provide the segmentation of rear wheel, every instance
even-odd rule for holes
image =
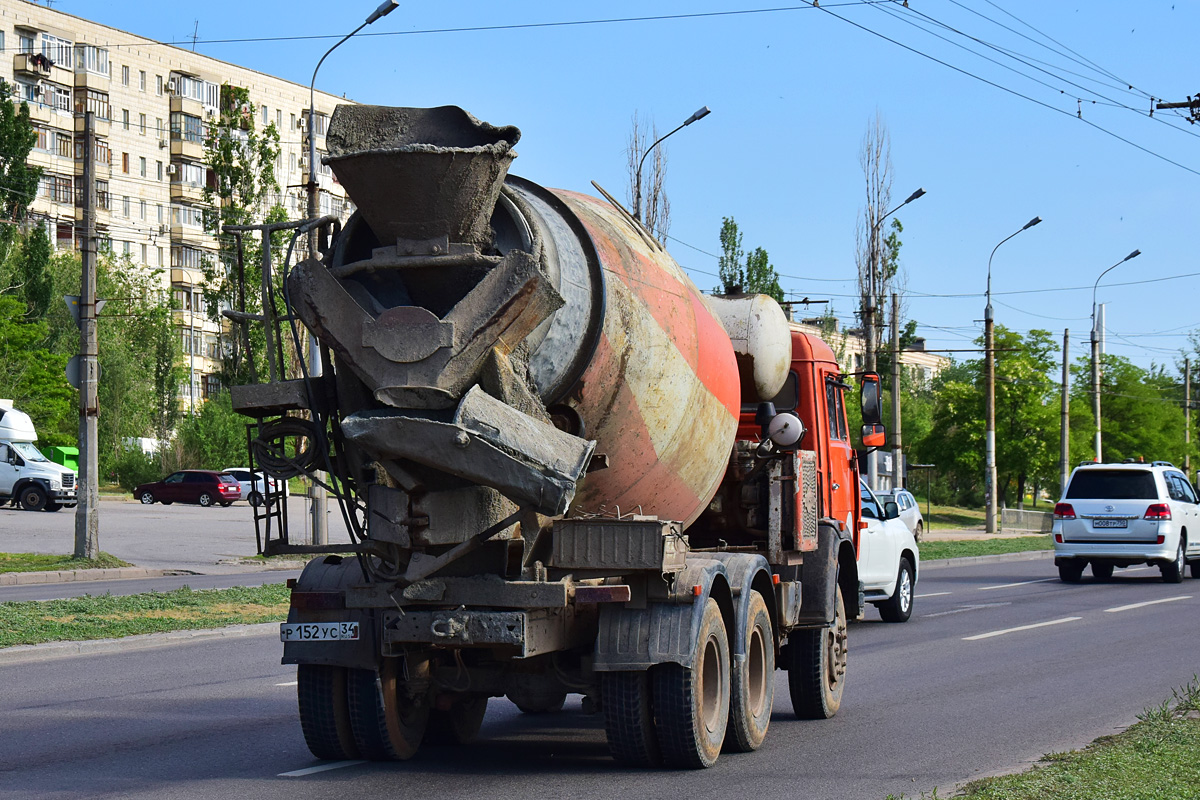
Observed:
[[[1085,565],[1084,561],[1074,559],[1061,562],[1058,567],[1060,578],[1063,582],[1070,583],[1077,583],[1081,581]]]
[[[475,739],[482,725],[488,704],[488,697],[484,695],[464,695],[454,700],[446,710],[432,709],[429,713],[429,717],[424,742],[436,745],[458,745],[465,744]]]
[[[28,485],[19,492],[19,501],[23,509],[29,511],[41,511],[46,507],[48,500],[47,492],[40,486],[36,485]]]
[[[1105,582],[1111,580],[1114,572],[1114,566],[1112,563],[1098,562],[1092,562],[1090,567],[1093,577],[1098,581]]]
[[[832,624],[820,629],[797,631],[789,635],[788,656],[788,674],[790,694],[795,714],[802,719],[831,719],[839,710],[845,684],[845,676],[848,660],[848,643],[847,620],[841,588],[837,586],[835,601],[835,618]]]
[[[198,504],[203,507],[208,507],[212,505],[213,501],[212,495],[207,492],[202,492],[197,499]]]
[[[264,500],[263,495],[257,491],[253,491],[248,495],[247,500],[252,507],[257,508],[263,504]]]
[[[913,594],[914,590],[913,567],[908,558],[901,558],[896,588],[892,596],[878,605],[883,621],[892,623],[905,622],[911,617],[913,606]]]
[[[429,714],[428,705],[419,706],[400,692],[393,658],[386,658],[380,670],[347,669],[347,689],[350,721],[355,743],[361,757],[371,760],[406,760],[415,754],[423,739]]]
[[[655,727],[665,763],[673,767],[704,768],[712,766],[719,756],[727,729],[730,699],[730,657],[727,631],[717,602],[709,597],[700,626],[691,668],[674,663],[661,664],[653,671]]]
[[[641,767],[652,767],[663,763],[655,728],[650,673],[645,671],[635,672],[601,672],[601,700],[609,749],[614,759],[623,765]]]
[[[762,744],[768,729],[773,703],[775,656],[773,629],[765,600],[756,590],[751,596],[747,617],[745,640],[742,644],[744,658],[735,661],[732,668],[730,708],[730,734],[726,739],[725,749],[736,752],[749,752],[755,750]]]
[[[1183,581],[1186,561],[1185,554],[1185,541],[1181,535],[1175,559],[1171,562],[1160,566],[1160,571],[1164,582],[1171,583],[1179,583]]]
[[[306,743],[312,754],[318,758],[330,760],[344,760],[358,758],[358,752],[351,729],[346,689],[346,671],[343,667],[309,664],[299,664],[297,671],[297,693],[301,725]]]

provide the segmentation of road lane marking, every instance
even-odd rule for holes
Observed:
[[[923,598],[942,596],[949,595],[953,593],[947,591],[945,592],[937,592],[925,594],[920,594],[914,595],[914,599]]]
[[[974,641],[1003,635],[1011,633],[1018,632],[1080,620],[1081,617],[1073,616],[1055,620],[984,633],[962,638],[966,641]]]
[[[1157,604],[1189,599],[1193,596],[1178,596],[1136,603],[1107,609],[1105,609],[1105,613],[1116,613],[1135,609]]]
[[[998,602],[994,603],[973,604],[946,611],[922,615],[923,617],[930,618],[956,614],[980,609],[1012,605],[1012,602]]]
[[[1009,588],[1051,581],[1058,581],[1061,579],[1057,578],[1050,578],[1027,581],[1006,584],[986,587],[980,587],[979,590],[982,591],[1005,588]]]
[[[327,763],[311,767],[278,774],[278,777],[301,777],[326,771],[348,767],[368,763],[364,760],[347,760]]]
[[[276,686],[284,687],[297,686],[299,681],[291,681],[289,682],[277,683]]]

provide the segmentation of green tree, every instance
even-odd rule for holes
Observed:
[[[13,400],[16,407],[29,414],[39,432],[39,442],[44,445],[63,445],[73,443],[74,436],[63,433],[71,429],[73,419],[77,428],[78,417],[75,392],[66,381],[65,372],[67,356],[53,353],[44,348],[49,332],[46,322],[26,319],[23,301],[12,295],[0,295],[0,397]]]
[[[19,294],[26,304],[26,315],[33,319],[42,319],[48,311],[53,297],[54,283],[53,276],[50,270],[51,246],[46,230],[42,225],[34,225],[25,237],[16,263],[15,276],[19,283]]]
[[[179,436],[186,464],[195,468],[217,469],[243,462],[246,457],[246,418],[233,411],[229,392],[223,391],[209,399],[201,406],[198,413],[184,420],[179,429]]]
[[[10,84],[0,78],[0,161],[0,215],[6,222],[17,223],[23,220],[29,206],[34,200],[43,169],[28,164],[28,155],[36,143],[37,136],[30,119],[29,107],[24,101],[19,106],[11,100]],[[15,225],[1,224],[0,229],[0,247],[6,255],[8,247],[15,238]]]
[[[722,285],[717,291],[726,294],[766,294],[783,303],[784,296],[777,273],[770,261],[767,251],[759,246],[747,255],[742,246],[743,236],[733,218],[725,216],[719,236],[722,250],[719,260],[719,275]]]

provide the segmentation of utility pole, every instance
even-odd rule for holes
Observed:
[[[1102,462],[1102,451],[1100,383],[1099,337],[1095,322],[1091,332],[1091,373],[1093,412],[1095,422],[1094,445],[1094,460],[1098,463]]]
[[[1061,403],[1060,456],[1060,492],[1065,490],[1070,471],[1069,462],[1069,329],[1064,329],[1062,356]]]
[[[1191,381],[1190,358],[1185,358],[1185,402],[1184,406],[1185,418],[1185,441],[1184,470],[1190,482],[1192,478],[1190,466],[1190,443],[1191,439],[1190,428],[1190,414],[1191,402],[1190,397]]]
[[[81,251],[82,273],[79,309],[80,338],[79,391],[79,442],[80,446],[78,498],[75,523],[75,557],[92,559],[99,556],[98,530],[99,526],[97,396],[98,369],[97,356],[98,352],[96,312],[95,180],[94,153],[95,148],[93,112],[86,111],[84,116],[83,196],[82,200],[84,234]]]
[[[901,407],[900,377],[901,375],[900,362],[899,315],[899,296],[894,292],[891,296],[891,352],[892,356],[891,379],[893,446],[893,489],[903,488],[902,451]]]

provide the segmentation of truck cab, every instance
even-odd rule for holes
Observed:
[[[73,470],[50,461],[36,448],[37,433],[28,415],[14,408],[11,401],[0,399],[0,505],[10,503],[32,511],[57,511],[64,507],[74,507],[77,503],[77,477]]]

